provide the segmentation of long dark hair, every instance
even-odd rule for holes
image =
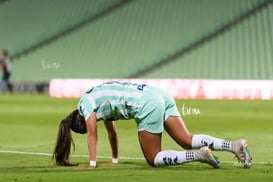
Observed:
[[[68,166],[74,166],[79,164],[74,164],[70,163],[69,158],[71,146],[71,143],[75,151],[75,144],[72,137],[70,129],[77,133],[79,133],[83,134],[87,132],[86,128],[86,124],[84,120],[81,116],[79,116],[78,110],[75,110],[69,114],[66,118],[62,120],[59,126],[58,134],[55,147],[52,158],[54,161],[54,158],[57,165]],[[80,118],[82,119],[77,119]]]

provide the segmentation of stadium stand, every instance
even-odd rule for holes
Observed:
[[[6,2],[8,0],[0,0],[0,4]]]
[[[146,73],[145,77],[162,78],[162,76],[170,78],[196,78],[219,79],[273,79],[273,55],[271,54],[272,46],[272,17],[272,9],[273,11],[272,1],[264,1],[263,3],[252,6],[248,11],[244,12],[232,21],[223,27],[219,29],[221,33],[219,37],[217,31],[209,35],[209,39],[214,39],[209,41],[200,39],[194,46],[188,47],[173,55],[162,60],[160,64],[142,71],[131,76],[132,77]],[[160,69],[156,69],[153,73],[151,69],[160,65]],[[175,60],[176,63],[164,64]],[[199,45],[203,45],[199,49]],[[194,49],[192,53],[190,49]],[[183,54],[187,52],[187,56]],[[202,44],[206,41],[206,44]]]
[[[272,23],[272,0],[231,0],[227,1],[221,0],[180,0],[164,1],[152,0],[146,1],[142,0],[120,1],[116,0],[86,1],[61,0],[53,1],[48,0],[40,2],[33,0],[29,1],[13,0],[0,4],[0,18],[1,26],[6,27],[6,31],[0,33],[1,46],[9,50],[14,55],[12,80],[20,82],[25,81],[47,82],[53,78],[118,78],[135,77],[158,78],[202,78],[225,79],[273,79],[272,66]],[[162,60],[167,60],[180,51],[188,48],[200,40],[204,40],[200,46],[195,46],[182,56],[178,55],[173,61],[167,61],[162,64]],[[114,6],[123,2],[130,2],[106,14],[102,13]],[[87,21],[101,14],[105,15],[94,21]],[[236,22],[222,32],[222,28],[234,21]],[[218,31],[217,36],[206,37]],[[240,17],[250,12],[251,14],[242,19]],[[51,40],[39,46],[44,40]],[[77,26],[84,22],[83,26]],[[56,38],[56,34],[61,36]]]
[[[39,42],[67,29],[74,25],[80,21],[94,15],[99,12],[117,2],[119,0],[110,0],[112,1],[105,0],[95,1],[85,0],[77,1],[69,0],[65,1],[59,0],[52,1],[50,0],[46,0],[39,2],[35,0],[21,1],[23,0],[11,0],[13,1],[8,1],[0,6],[0,17],[1,27],[4,27],[0,36],[1,44],[7,49],[15,55],[19,52],[38,43]]]

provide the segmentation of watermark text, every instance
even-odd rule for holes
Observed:
[[[47,60],[45,57],[42,59],[41,65],[44,72],[45,71],[51,69],[55,69],[56,70],[60,68],[61,66],[61,64],[57,62]]]
[[[192,115],[200,115],[201,113],[200,109],[198,108],[187,107],[184,103],[183,106],[181,108],[182,114],[183,116]]]

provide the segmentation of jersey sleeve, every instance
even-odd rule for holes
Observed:
[[[87,98],[83,96],[80,100],[78,106],[78,108],[79,114],[85,118],[85,121],[87,121],[87,120],[90,116],[94,110],[95,109],[94,106]]]

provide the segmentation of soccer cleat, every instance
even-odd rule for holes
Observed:
[[[250,154],[250,152],[247,147],[248,147],[248,143],[245,139],[241,139],[239,140],[238,140],[234,142],[233,141],[233,145],[234,153],[239,162],[241,162],[243,164],[244,168],[250,168],[252,164],[252,158]]]
[[[213,155],[210,148],[206,146],[204,147],[203,147],[198,151],[196,152],[196,156],[198,160],[199,161],[203,163],[206,163],[215,168],[219,168],[221,167],[220,163],[217,158],[217,157]]]

